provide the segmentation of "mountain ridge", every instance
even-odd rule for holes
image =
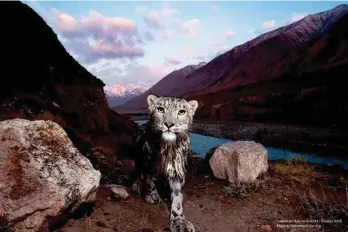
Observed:
[[[228,89],[240,87],[272,80],[291,72],[290,65],[278,65],[290,54],[295,50],[299,52],[327,31],[340,19],[348,14],[348,4],[342,4],[330,10],[309,15],[298,21],[263,34],[245,43],[235,47],[229,51],[216,57],[206,64],[188,74],[183,78],[177,80],[166,77],[159,81],[162,91],[152,91],[160,95],[186,97],[211,93]],[[122,112],[142,110],[146,110],[145,97],[141,100],[127,102],[119,108]],[[293,61],[288,60],[289,64]]]
[[[188,65],[180,69],[175,70],[170,73],[160,80],[145,92],[131,99],[122,105],[120,105],[116,107],[113,109],[119,112],[123,112],[124,110],[124,106],[130,104],[140,105],[139,106],[140,110],[145,110],[147,109],[146,96],[151,93],[151,94],[162,95],[166,92],[166,87],[175,85],[178,82],[183,81],[186,76],[195,71],[203,67],[206,63],[204,62],[200,62],[199,64],[193,65]],[[137,105],[135,109],[136,112],[138,106]],[[127,112],[127,107],[126,110]]]
[[[108,85],[104,86],[104,92],[106,96],[108,103],[109,107],[115,107],[122,104],[139,95],[143,93],[149,89],[149,86],[144,85],[130,84],[116,84],[114,85]]]
[[[272,67],[271,71],[276,78],[255,83],[245,86],[232,87],[206,93],[189,95],[185,98],[198,100],[202,103],[195,116],[202,120],[247,121],[278,123],[303,124],[328,128],[335,127],[344,130],[348,129],[348,102],[346,92],[346,74],[348,70],[348,13],[342,17],[328,30],[302,49],[293,51]]]

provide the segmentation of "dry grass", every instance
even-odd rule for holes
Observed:
[[[243,199],[248,197],[254,192],[256,192],[265,189],[265,180],[261,179],[259,179],[252,183],[230,183],[229,185],[225,186],[224,185],[224,190],[225,194],[238,198]]]
[[[302,156],[294,155],[287,160],[286,163],[276,163],[274,169],[277,174],[284,175],[299,175],[310,176],[314,173],[315,169],[312,165],[308,164],[306,158]]]
[[[316,191],[310,189],[305,193],[297,193],[299,200],[299,204],[298,209],[303,212],[306,212],[312,220],[313,219],[318,220],[325,232],[335,232],[342,231],[346,232],[348,229],[348,195],[347,182],[345,194],[339,194],[335,191],[329,194],[330,193],[325,192],[323,188],[320,194],[314,192]],[[327,221],[321,221],[325,219]]]

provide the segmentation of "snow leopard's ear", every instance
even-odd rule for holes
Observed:
[[[156,100],[157,98],[158,100],[158,97],[152,94],[150,94],[149,96],[148,94],[147,101],[148,105],[151,106],[153,105]]]
[[[190,105],[190,106],[193,113],[193,115],[198,107],[198,102],[196,100],[192,100],[187,103]]]

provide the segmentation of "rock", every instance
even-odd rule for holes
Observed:
[[[216,178],[227,180],[232,183],[242,182],[249,183],[255,181],[258,176],[262,173],[268,171],[268,162],[267,164],[268,153],[266,149],[260,144],[253,141],[236,141],[223,144],[214,150],[213,154],[209,160],[209,164],[213,173]]]
[[[10,35],[0,37],[0,45],[1,55],[6,58],[2,64],[2,73],[9,73],[6,79],[6,84],[0,84],[0,121],[9,119],[22,118],[30,120],[48,120],[58,123],[67,132],[75,147],[86,156],[89,152],[89,158],[94,168],[102,172],[103,176],[114,175],[108,171],[114,166],[115,157],[128,156],[132,153],[132,136],[136,129],[138,124],[109,108],[107,102],[103,88],[105,84],[82,66],[67,52],[52,29],[41,16],[26,4],[20,1],[3,2],[0,8],[0,27],[3,33]],[[95,154],[93,152],[94,147],[102,147]],[[24,40],[20,38],[24,35],[32,35]],[[12,22],[11,26],[5,23],[6,19]],[[30,58],[35,54],[35,59]],[[22,67],[14,69],[10,67]]]
[[[23,119],[15,119],[11,120],[0,121],[0,215],[7,218],[7,223],[12,227],[14,231],[46,231],[50,225],[48,221],[53,221],[62,214],[70,213],[83,203],[88,203],[94,200],[101,176],[100,172],[94,169],[90,161],[86,158],[76,149],[66,133],[59,125],[53,122],[40,120],[36,121],[31,121]]]
[[[264,231],[272,231],[272,229],[270,225],[261,225],[261,229]]]
[[[111,190],[116,198],[119,199],[126,199],[130,196],[129,195],[125,188],[121,187],[112,187]]]

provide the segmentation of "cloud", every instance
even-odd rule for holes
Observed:
[[[211,9],[216,12],[217,11],[221,8],[217,7],[219,6],[213,5]]]
[[[218,44],[213,44],[212,46],[215,51],[217,51],[217,53],[223,53],[229,50],[230,48],[231,47],[223,43],[216,43]]]
[[[150,27],[156,28],[156,29],[165,27],[168,24],[176,17],[180,15],[180,12],[175,9],[168,6],[167,6],[160,9],[150,9],[146,7],[139,7],[135,9],[136,13],[140,15],[146,24]]]
[[[227,30],[225,33],[225,37],[228,39],[233,37],[235,34],[236,33],[231,30]]]
[[[181,27],[182,31],[186,34],[191,37],[196,36],[198,32],[200,23],[200,20],[196,19],[193,19],[188,21],[182,22]]]
[[[165,62],[163,62],[167,65],[177,65],[183,62],[179,59],[175,57],[171,57],[169,58],[165,58]]]
[[[153,32],[151,30],[147,30],[146,32],[145,30],[144,37],[147,41],[154,41],[155,40],[155,36]]]
[[[201,61],[205,61],[206,57],[202,55],[198,55],[200,56],[194,56],[193,59],[196,60]]]
[[[162,78],[172,71],[172,68],[169,68],[162,65],[144,65],[140,64],[136,61],[130,61],[126,62],[119,60],[112,62],[106,66],[102,62],[97,65],[92,65],[87,67],[89,71],[99,78],[103,79],[104,82],[108,85],[112,85],[121,83],[128,84],[149,85],[153,85]]]
[[[274,27],[275,25],[275,20],[268,20],[270,21],[266,21],[262,23],[262,28],[265,29],[269,29]]]
[[[173,30],[168,29],[168,30],[165,31],[163,35],[163,39],[168,40],[170,40],[172,38],[173,34]]]
[[[292,23],[300,20],[308,15],[308,13],[298,13],[294,12],[292,15],[291,21]]]
[[[249,28],[247,31],[247,33],[252,35],[253,36],[257,36],[267,32],[276,27],[276,21],[274,20],[267,20],[269,21],[265,21],[261,24],[260,28]]]
[[[144,50],[138,45],[142,44],[142,41],[135,24],[132,20],[121,17],[106,17],[95,11],[90,12],[89,16],[78,20],[70,15],[60,12],[55,9],[51,9],[52,15],[51,22],[58,33],[63,38],[62,41],[66,47],[80,59],[84,62],[94,62],[102,58],[109,59],[127,58],[132,59],[144,56]]]
[[[182,48],[183,53],[187,54],[192,52],[194,50],[191,48],[186,46]]]
[[[253,34],[257,31],[256,30],[255,28],[251,28],[247,30],[247,33],[252,34]]]

